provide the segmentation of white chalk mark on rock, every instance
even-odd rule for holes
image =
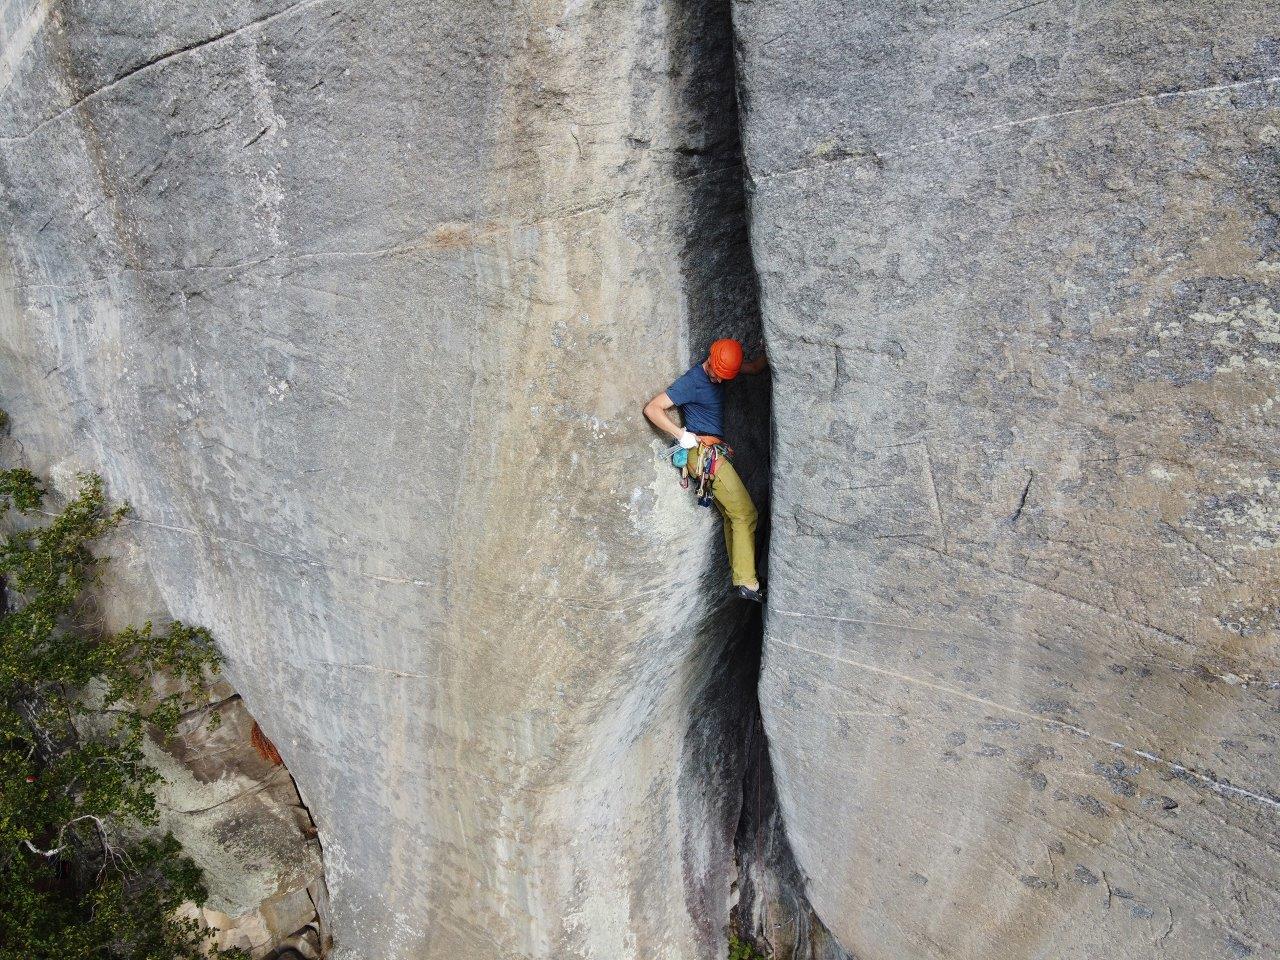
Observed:
[[[15,70],[25,57],[30,48],[35,37],[42,27],[47,17],[51,4],[51,0],[37,0],[36,5],[13,33],[0,56],[0,97],[6,92],[12,81]]]

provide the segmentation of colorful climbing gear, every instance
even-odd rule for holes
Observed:
[[[699,438],[701,442],[701,457],[698,493],[698,505],[709,508],[713,502],[713,486],[716,474],[722,461],[728,460],[732,453],[731,448],[718,437],[705,436]]]
[[[712,435],[699,435],[699,461],[697,465],[699,469],[698,502],[700,506],[710,507],[714,500],[712,488],[716,474],[722,462],[732,457],[732,448],[720,438]],[[679,472],[681,489],[687,489],[690,485],[691,468],[689,461],[690,450],[677,445],[664,451],[669,457],[673,465]]]

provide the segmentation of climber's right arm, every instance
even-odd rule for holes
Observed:
[[[644,408],[644,416],[657,428],[669,434],[675,439],[680,440],[685,432],[684,428],[677,424],[670,414],[671,410],[675,405],[666,392],[653,397]]]

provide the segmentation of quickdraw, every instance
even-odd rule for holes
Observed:
[[[713,502],[713,494],[712,490],[715,472],[718,466],[718,456],[715,446],[707,449],[702,458],[702,469],[697,492],[697,502],[700,507],[710,507]]]

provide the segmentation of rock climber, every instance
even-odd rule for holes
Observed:
[[[735,339],[720,339],[713,343],[705,360],[693,366],[664,392],[652,398],[644,408],[645,417],[659,429],[671,435],[688,454],[687,466],[691,476],[702,480],[703,466],[716,464],[711,481],[711,495],[722,517],[726,547],[732,572],[733,588],[739,597],[759,603],[763,603],[763,592],[757,576],[755,561],[755,535],[758,513],[741,479],[729,461],[723,426],[724,383],[732,380],[740,373],[755,375],[765,369],[768,358],[764,355],[744,364],[742,345]],[[684,425],[677,425],[670,412],[674,406],[679,408]]]

